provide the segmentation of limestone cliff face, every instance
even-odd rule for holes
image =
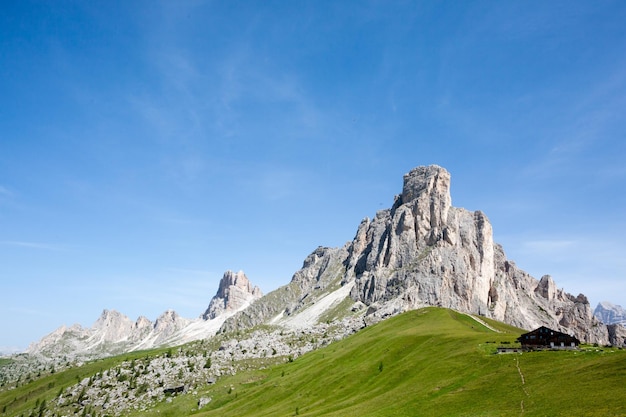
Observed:
[[[353,243],[349,249],[348,266],[346,281],[355,279],[352,297],[369,305],[387,302],[400,297],[404,308],[413,308],[423,304],[440,305],[467,311],[472,310],[483,312],[489,309],[489,294],[495,274],[494,249],[491,226],[484,214],[451,207],[449,173],[440,167],[432,166],[417,168],[405,175],[403,191],[396,199],[392,208],[378,212],[373,220],[365,219],[360,225]]]
[[[609,336],[609,340],[611,345],[615,346],[626,347],[626,327],[620,324],[611,324],[607,325]]]
[[[362,221],[348,250],[349,254],[345,262],[347,269],[344,282],[354,281],[351,297],[385,314],[426,305],[437,305],[489,317],[528,329],[544,325],[574,334],[582,340],[608,342],[607,328],[594,319],[587,298],[582,295],[575,297],[558,289],[549,275],[538,281],[508,261],[501,246],[494,244],[491,224],[484,213],[452,207],[450,195],[450,174],[438,165],[417,168],[405,175],[402,194],[396,197],[391,209],[379,211],[373,220],[366,219]]]
[[[236,273],[227,270],[220,281],[218,291],[211,301],[208,308],[202,316],[203,319],[208,320],[213,319],[225,313],[233,313],[248,306],[252,302],[262,296],[262,292],[257,286],[253,286],[242,270]]]

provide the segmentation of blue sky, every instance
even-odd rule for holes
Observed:
[[[452,172],[452,205],[485,212],[509,258],[537,278],[549,273],[567,292],[587,294],[593,306],[604,299],[626,306],[626,117],[626,3],[619,1],[577,2],[314,1],[30,2],[4,2],[0,16],[0,277],[2,284],[0,347],[24,347],[63,324],[91,325],[105,308],[118,310],[134,319],[143,314],[152,320],[169,307],[188,317],[198,317],[206,308],[225,269],[242,270],[266,293],[288,282],[308,254],[318,246],[339,246],[352,239],[361,219],[391,205],[402,186],[402,175],[417,165],[438,164]]]

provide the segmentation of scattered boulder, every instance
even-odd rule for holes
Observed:
[[[212,401],[212,398],[210,397],[200,397],[198,401],[198,409],[201,409]]]

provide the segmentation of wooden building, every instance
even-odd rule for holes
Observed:
[[[542,327],[521,335],[517,340],[521,344],[523,348],[548,348],[569,349],[578,347],[580,341],[576,338],[570,335],[542,326]]]

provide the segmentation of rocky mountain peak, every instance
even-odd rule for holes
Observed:
[[[606,324],[621,324],[626,326],[626,310],[620,306],[607,301],[603,301],[598,304],[594,310],[594,314],[596,318]]]
[[[253,286],[243,271],[235,272],[229,270],[225,272],[220,282],[218,290],[216,294],[211,301],[208,308],[202,316],[203,319],[208,320],[213,319],[225,313],[231,314],[246,307],[253,301],[263,296],[258,286]]]
[[[215,296],[226,299],[235,288],[249,294],[257,295],[261,293],[259,287],[253,286],[243,271],[235,272],[228,270],[224,274],[220,282],[218,291]]]
[[[158,334],[158,339],[164,340],[178,331],[182,329],[187,326],[190,322],[190,320],[182,317],[174,310],[167,310],[159,316],[156,320],[154,324],[154,333]]]
[[[155,329],[160,330],[177,322],[181,318],[176,311],[170,309],[162,313],[156,320],[154,325]]]
[[[139,330],[148,328],[148,329],[152,327],[152,323],[148,318],[144,316],[139,316],[135,323],[135,329]]]
[[[442,207],[449,207],[451,202],[450,193],[450,175],[448,171],[441,167],[436,165],[422,166],[413,169],[403,176],[403,188],[401,196],[401,201],[403,205],[419,198],[422,199],[430,200]]]
[[[132,320],[125,315],[115,310],[109,310],[105,309],[91,328],[99,333],[102,341],[113,342],[118,342],[127,338],[134,326]]]
[[[398,209],[400,213],[400,231],[414,230],[418,237],[426,237],[431,244],[443,236],[445,226],[448,221],[448,214],[451,206],[450,185],[450,173],[443,168],[436,165],[416,167],[404,176],[402,194],[396,200],[392,208],[392,216]]]
[[[353,299],[371,307],[370,311],[381,310],[382,315],[426,305],[437,305],[486,316],[529,329],[544,325],[573,333],[582,340],[608,340],[606,328],[596,326],[588,301],[583,295],[576,297],[559,290],[550,276],[546,275],[538,281],[507,260],[502,247],[494,242],[492,227],[486,215],[480,211],[473,212],[452,206],[450,194],[450,174],[443,168],[434,165],[416,168],[405,174],[402,193],[391,209],[379,211],[371,222],[362,222],[349,249],[345,282],[355,281],[351,294]],[[597,334],[588,334],[590,328]]]

